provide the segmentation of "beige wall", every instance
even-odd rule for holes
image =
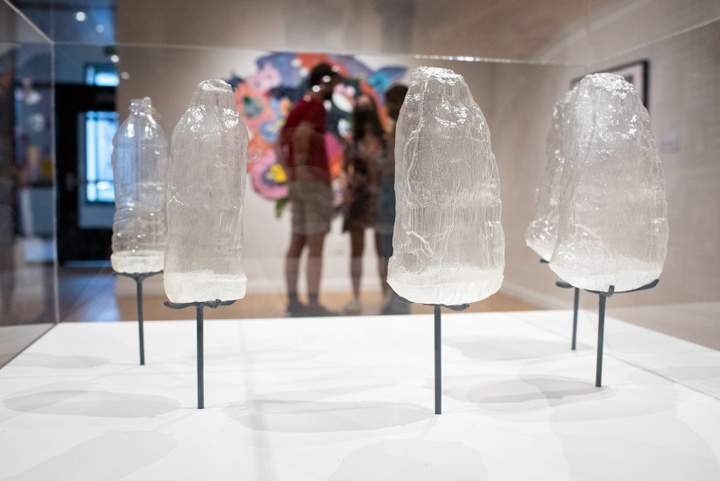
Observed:
[[[247,74],[259,52],[272,50],[321,51],[364,54],[361,58],[373,64],[433,65],[449,67],[464,75],[488,121],[502,181],[503,221],[507,241],[504,291],[548,307],[568,307],[572,295],[554,286],[556,278],[524,243],[524,230],[534,214],[534,193],[545,163],[545,143],[552,105],[562,97],[571,79],[588,72],[643,58],[650,59],[650,110],[667,177],[670,230],[669,258],[659,286],[649,292],[613,297],[614,306],[717,301],[720,284],[718,257],[720,176],[717,159],[720,152],[718,69],[719,4],[703,0],[684,1],[584,2],[550,1],[559,16],[563,6],[581,3],[591,15],[574,19],[578,12],[568,12],[567,22],[551,31],[534,28],[523,20],[522,10],[495,13],[497,19],[508,18],[509,37],[488,25],[475,29],[467,23],[478,16],[478,5],[471,2],[450,3],[447,11],[439,11],[428,2],[391,2],[397,9],[355,8],[356,2],[222,2],[120,0],[118,7],[119,68],[131,76],[120,84],[120,105],[127,105],[131,98],[150,95],[162,116],[161,122],[169,134],[187,106],[197,82],[209,78],[227,78],[229,73]],[[245,263],[248,269],[249,289],[282,290],[282,257],[289,235],[288,218],[274,219],[271,204],[259,198],[249,188],[246,200]],[[348,290],[346,239],[335,225],[327,244],[324,288]],[[489,53],[514,60],[465,62],[437,59],[426,54],[482,56]],[[374,255],[371,247],[366,255],[365,288],[377,289]],[[447,32],[462,18],[455,37]],[[502,44],[508,45],[508,56],[502,55]],[[588,306],[596,302],[585,295]]]
[[[667,258],[660,283],[655,289],[640,293],[614,296],[611,303],[612,307],[718,302],[720,296],[720,114],[720,3],[700,0],[688,2],[661,0],[630,2],[624,7],[593,16],[588,28],[577,26],[579,31],[552,45],[547,45],[536,57],[545,60],[577,60],[585,56],[590,60],[587,71],[599,71],[643,59],[649,60],[649,104],[655,139],[666,177],[670,233]],[[506,290],[541,299],[559,299],[558,294],[568,299],[570,295],[539,281],[534,289],[526,279],[550,280],[543,268],[532,264],[526,253],[518,252],[518,256],[508,257]],[[598,301],[591,296],[584,296],[583,306],[594,306]],[[527,213],[518,211],[518,218]]]

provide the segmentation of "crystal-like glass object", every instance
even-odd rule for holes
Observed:
[[[501,224],[501,206],[497,165],[491,149],[489,129],[483,115],[462,76],[446,69],[419,67],[413,71],[409,89],[396,126],[396,217],[393,240],[393,255],[389,262],[388,282],[400,296],[417,303],[445,305],[459,305],[484,299],[496,292],[502,284],[504,267],[504,236]]]
[[[576,91],[576,87],[567,92],[561,101],[557,102],[553,108],[551,126],[547,138],[546,146],[547,160],[541,183],[536,191],[536,213],[534,218],[526,229],[525,236],[526,244],[532,249],[544,260],[549,261],[551,257],[557,241],[557,228],[559,212],[559,201],[561,190],[561,179],[565,161],[564,146],[565,135],[567,128],[567,114],[568,106]]]
[[[168,220],[168,240],[165,256],[164,287],[169,300],[176,303],[205,302],[217,300],[227,301],[243,298],[246,290],[246,277],[242,268],[241,259],[243,237],[242,224],[248,145],[248,134],[244,123],[239,115],[231,87],[223,80],[207,80],[199,84],[189,107],[178,123],[172,135],[167,204]]]
[[[557,244],[549,265],[561,278],[576,287],[607,292],[612,285],[616,292],[632,290],[643,286],[658,278],[662,270],[667,251],[668,230],[665,179],[654,141],[649,114],[631,84],[618,75],[604,73],[588,75],[582,80],[570,104],[565,144],[566,164],[563,172]]]
[[[165,133],[154,117],[150,98],[131,100],[129,116],[121,125],[114,137],[112,159],[116,207],[113,229],[111,263],[114,270],[123,273],[146,273],[162,271],[166,234],[166,222],[165,209],[168,160],[168,141]]]

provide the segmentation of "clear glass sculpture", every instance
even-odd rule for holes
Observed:
[[[393,255],[389,262],[388,282],[399,295],[413,302],[440,305],[459,305],[483,299],[498,291],[502,283],[504,267],[504,238],[501,222],[501,206],[497,166],[491,149],[489,129],[483,115],[462,76],[446,69],[419,67],[413,71],[409,88],[396,128],[396,217],[393,240]]]
[[[231,87],[222,80],[208,80],[199,84],[189,107],[178,123],[172,136],[167,205],[168,219],[168,240],[165,255],[164,287],[170,302],[181,303],[236,300],[245,296],[246,279],[241,262],[243,237],[242,224],[248,144],[248,134],[244,123],[239,115]]]
[[[655,147],[649,114],[631,84],[618,75],[603,73],[586,76],[581,82],[568,110],[568,128],[565,141],[566,164],[563,171],[557,243],[550,264],[551,269],[573,286],[586,289],[607,292],[612,285],[616,292],[632,290],[646,285],[659,277],[667,254],[668,224],[664,174]]]
[[[121,125],[114,137],[112,159],[116,207],[113,226],[111,264],[115,271],[129,274],[158,272],[163,269],[163,256],[166,237],[165,192],[168,164],[168,142],[166,134],[153,117],[151,98],[131,100],[129,116]]]
[[[528,226],[525,233],[526,244],[532,249],[544,260],[549,261],[551,257],[557,241],[557,228],[559,212],[559,201],[561,190],[561,179],[565,161],[564,146],[565,135],[567,128],[567,114],[568,106],[577,89],[577,85],[566,93],[563,99],[555,104],[553,108],[551,127],[548,133],[546,145],[547,160],[541,183],[536,191],[536,213],[534,218]]]

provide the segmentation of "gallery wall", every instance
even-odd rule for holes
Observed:
[[[683,305],[689,310],[694,304],[718,301],[720,289],[720,258],[717,254],[720,240],[720,164],[716,161],[720,156],[720,116],[720,83],[720,3],[700,1],[684,3],[665,1],[634,2],[603,17],[594,17],[588,32],[584,30],[538,52],[537,59],[545,61],[576,60],[586,55],[593,60],[587,67],[590,72],[606,70],[644,60],[648,62],[648,100],[655,140],[663,166],[667,183],[668,218],[670,229],[667,258],[659,286],[641,293],[615,296],[610,304],[612,308],[636,307],[659,305]],[[552,274],[533,262],[533,253],[509,245],[505,291],[539,302],[545,299],[569,298],[569,293],[555,288]],[[524,167],[526,182],[540,173],[538,164],[526,163]],[[586,49],[573,42],[580,36],[594,39]],[[586,295],[582,302],[585,307],[596,307],[596,299]],[[518,217],[533,215],[527,211],[518,213]],[[523,226],[509,225],[518,230]]]

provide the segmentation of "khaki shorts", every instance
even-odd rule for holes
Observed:
[[[306,235],[329,232],[333,213],[333,200],[331,186],[322,181],[305,181],[301,182],[291,182],[289,186],[289,199],[292,204],[292,232]]]

